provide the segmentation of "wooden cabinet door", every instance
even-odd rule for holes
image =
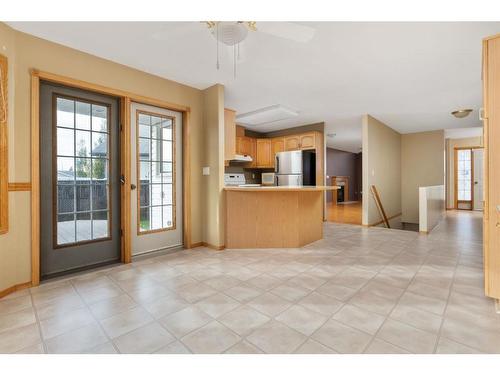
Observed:
[[[315,135],[314,131],[310,133],[305,133],[300,135],[300,149],[312,149],[316,148]]]
[[[256,139],[256,146],[257,156],[256,154],[257,162],[257,167],[273,167],[273,162],[271,146],[271,139]]]
[[[273,138],[271,139],[272,157],[272,166],[275,167],[275,158],[277,153],[285,151],[285,141],[283,137],[278,137],[280,138]]]
[[[298,150],[300,149],[300,137],[297,135],[293,135],[295,136],[288,136],[284,138],[285,147],[285,151],[289,151]]]
[[[271,139],[272,151],[273,157],[277,154],[275,153],[281,152],[285,150],[284,138],[280,137],[278,138],[273,138]]]
[[[233,159],[236,152],[236,127],[235,120],[236,112],[229,109],[224,109],[224,123],[225,127],[224,136],[224,160],[229,160]]]
[[[241,155],[251,155],[252,151],[252,142],[251,138],[247,137],[239,137],[239,148],[238,153]]]
[[[252,162],[248,163],[247,167],[253,168],[251,167],[257,167],[257,154],[256,139],[254,138],[248,138],[250,142],[250,147],[251,151],[249,155],[252,157]]]

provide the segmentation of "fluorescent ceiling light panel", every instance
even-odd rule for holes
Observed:
[[[237,122],[244,125],[257,126],[266,124],[278,121],[292,118],[298,116],[298,112],[287,108],[281,105],[274,105],[267,107],[263,108],[253,111],[241,114],[236,116]]]

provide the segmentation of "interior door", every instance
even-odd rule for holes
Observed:
[[[72,88],[42,83],[40,89],[40,226],[41,276],[46,277],[74,270],[118,261],[120,257],[120,199],[118,99]]]
[[[460,209],[473,210],[473,201],[472,196],[474,187],[472,179],[473,171],[473,162],[472,160],[473,156],[471,147],[462,149],[460,148],[455,150],[455,208]]]
[[[131,103],[131,133],[132,145],[131,149],[132,181],[131,205],[132,209],[132,254],[135,255],[165,249],[183,246],[182,210],[182,113],[137,103]]]
[[[483,181],[484,175],[484,166],[483,149],[473,149],[473,165],[474,163],[473,172],[473,177],[474,183],[473,192],[473,210],[483,211],[484,191],[484,185]]]

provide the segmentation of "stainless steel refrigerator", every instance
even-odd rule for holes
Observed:
[[[299,150],[297,151],[290,151],[280,152],[276,154],[275,166],[276,182],[276,186],[314,186],[316,178],[316,153],[312,150]]]

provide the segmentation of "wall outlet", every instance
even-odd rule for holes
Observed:
[[[203,167],[202,170],[202,175],[206,176],[210,175],[210,167]]]

